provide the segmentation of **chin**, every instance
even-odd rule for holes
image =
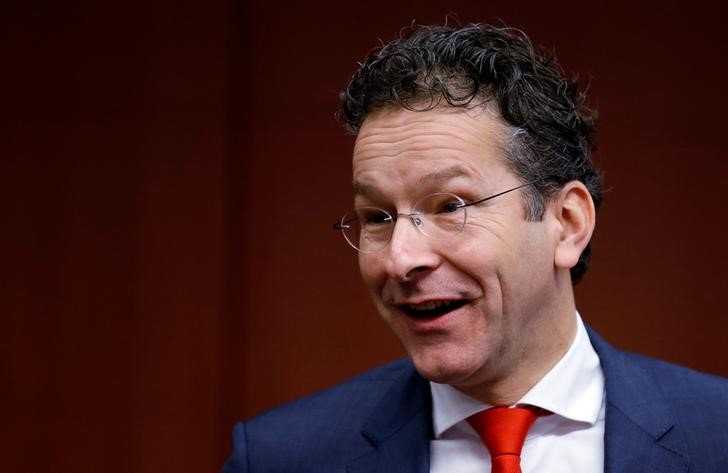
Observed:
[[[410,356],[416,369],[423,378],[441,384],[459,385],[468,384],[480,367],[476,360],[462,359],[456,356],[432,353],[428,353],[428,350],[424,350],[418,353],[411,351]]]

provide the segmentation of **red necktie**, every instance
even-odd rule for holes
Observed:
[[[479,412],[468,418],[468,421],[478,434],[489,451],[491,455],[492,466],[491,473],[522,473],[520,466],[520,456],[524,441],[528,431],[538,415],[533,409],[518,407],[496,407]]]

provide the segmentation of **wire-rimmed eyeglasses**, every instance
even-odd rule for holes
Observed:
[[[424,197],[414,204],[411,213],[400,213],[392,214],[381,208],[369,206],[358,207],[345,214],[340,221],[334,224],[333,228],[341,231],[348,244],[360,252],[377,252],[386,247],[391,239],[397,219],[401,217],[409,217],[417,229],[425,235],[438,240],[449,238],[460,232],[465,226],[467,219],[467,208],[550,178],[542,177],[503,191],[469,202],[454,194],[448,193],[435,193]]]

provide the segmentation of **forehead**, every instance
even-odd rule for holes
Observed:
[[[404,187],[413,187],[459,179],[485,181],[492,180],[505,170],[503,159],[505,141],[508,135],[508,129],[494,113],[483,108],[471,109],[443,106],[427,111],[412,111],[401,108],[390,108],[374,112],[365,119],[356,140],[353,155],[354,192],[358,194],[368,193],[374,188],[399,186]]]

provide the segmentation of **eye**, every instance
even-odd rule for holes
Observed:
[[[464,202],[457,195],[446,193],[439,193],[437,194],[433,194],[422,199],[417,206],[419,210],[425,213],[433,215],[448,214],[456,213],[461,209]]]
[[[447,202],[443,204],[439,213],[452,213],[458,211],[461,207],[461,206],[460,202],[454,201],[450,202]]]
[[[359,220],[362,226],[373,226],[386,225],[392,223],[393,219],[388,213],[381,209],[368,207],[358,209]]]

